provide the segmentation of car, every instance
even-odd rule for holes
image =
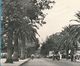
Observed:
[[[50,58],[54,57],[53,56],[54,51],[49,51],[49,53],[48,57]]]
[[[80,60],[80,51],[77,51],[74,55],[76,61]]]
[[[60,60],[60,55],[58,54],[53,54],[53,55],[52,59],[54,60],[57,59],[55,60]]]
[[[1,53],[1,58],[6,58],[7,57],[7,53],[5,52],[3,53]]]
[[[36,58],[40,58],[40,55],[36,55]]]
[[[62,58],[66,58],[66,53],[63,53],[62,56]]]

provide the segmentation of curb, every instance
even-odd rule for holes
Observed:
[[[21,66],[31,60],[29,58],[28,60],[19,65],[20,66]]]

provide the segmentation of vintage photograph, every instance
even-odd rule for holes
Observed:
[[[0,0],[0,66],[80,66],[80,0]]]

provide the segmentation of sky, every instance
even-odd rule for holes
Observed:
[[[38,32],[40,35],[39,39],[41,43],[42,42],[45,41],[45,40],[48,36],[57,32],[61,32],[63,29],[63,27],[68,26],[70,24],[77,24],[79,23],[72,21],[74,22],[68,22],[72,19],[76,19],[75,15],[74,17],[75,13],[77,13],[80,9],[80,0],[55,0],[56,3],[55,4],[52,9],[43,11],[46,13],[48,13],[48,14],[45,19],[45,20],[47,23],[41,27],[40,28],[38,31]]]

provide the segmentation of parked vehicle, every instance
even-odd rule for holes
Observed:
[[[49,53],[48,57],[51,58],[53,57],[53,51],[49,51]]]
[[[65,52],[62,54],[62,58],[66,58],[67,54]],[[71,55],[69,53],[67,59],[70,59],[71,57]]]
[[[52,56],[53,60],[60,60],[60,55],[58,54],[53,54],[53,58]]]
[[[1,58],[6,58],[7,57],[7,53],[3,52],[5,53],[1,53]]]
[[[74,54],[74,58],[76,62],[77,61],[80,60],[80,51],[78,51]]]

